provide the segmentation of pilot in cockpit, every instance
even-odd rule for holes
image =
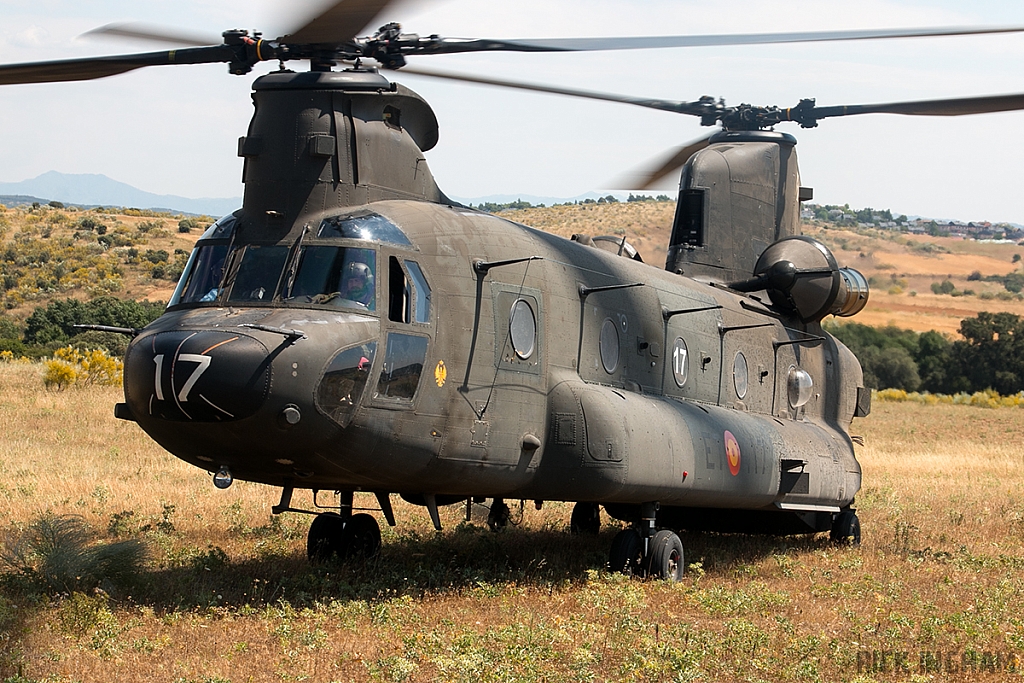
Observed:
[[[369,266],[361,262],[350,262],[344,269],[342,285],[340,289],[341,298],[358,303],[362,306],[372,309],[374,305],[374,276]]]

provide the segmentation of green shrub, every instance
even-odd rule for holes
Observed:
[[[140,540],[134,539],[110,543],[98,543],[94,532],[80,516],[46,513],[32,521],[22,533],[8,533],[0,558],[7,567],[30,578],[42,589],[63,593],[91,590],[108,581],[122,585],[138,576],[146,559],[146,547]]]

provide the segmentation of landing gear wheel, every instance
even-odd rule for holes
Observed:
[[[369,514],[361,513],[352,516],[345,526],[341,536],[341,543],[338,553],[341,559],[368,560],[374,558],[380,552],[381,544],[381,534],[379,525],[375,518]]]
[[[344,531],[345,524],[343,519],[339,514],[330,512],[318,514],[314,519],[309,528],[307,538],[307,557],[311,563],[322,563],[331,559],[341,546],[342,535]]]
[[[683,545],[678,535],[671,530],[660,530],[651,539],[648,546],[648,555],[645,561],[648,576],[673,582],[679,582],[682,578],[685,566]]]
[[[499,532],[507,527],[511,518],[511,512],[509,508],[502,499],[495,498],[492,503],[487,519],[487,523],[492,532]]]
[[[830,539],[833,544],[848,546],[859,546],[861,541],[861,531],[859,519],[854,510],[844,510],[835,517],[830,534]]]
[[[570,522],[570,533],[576,535],[595,535],[599,533],[601,524],[600,515],[600,507],[597,503],[577,502],[572,511]]]
[[[621,531],[613,538],[609,556],[609,568],[610,572],[624,573],[630,576],[644,577],[643,541],[637,529],[629,528]]]

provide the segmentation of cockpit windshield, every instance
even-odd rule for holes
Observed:
[[[276,303],[301,306],[316,305],[376,311],[376,249],[320,245],[297,246],[251,244],[232,248],[225,242],[201,244],[194,251],[169,305],[204,303]]]
[[[304,246],[299,256],[298,267],[293,281],[282,294],[284,302],[323,304],[332,306],[376,310],[376,270],[375,253],[374,249],[325,246]]]

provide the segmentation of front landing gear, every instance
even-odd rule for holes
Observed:
[[[352,514],[347,521],[339,513],[327,512],[317,515],[310,527],[307,538],[307,556],[312,563],[322,563],[337,557],[338,560],[368,560],[373,558],[379,553],[381,546],[381,535],[380,528],[375,518],[368,514]]]
[[[647,577],[676,582],[681,581],[685,567],[683,545],[678,535],[670,530],[655,530],[655,519],[657,504],[649,503],[641,506],[641,519],[639,525],[620,531],[613,539],[609,555],[609,570],[637,577]]]

